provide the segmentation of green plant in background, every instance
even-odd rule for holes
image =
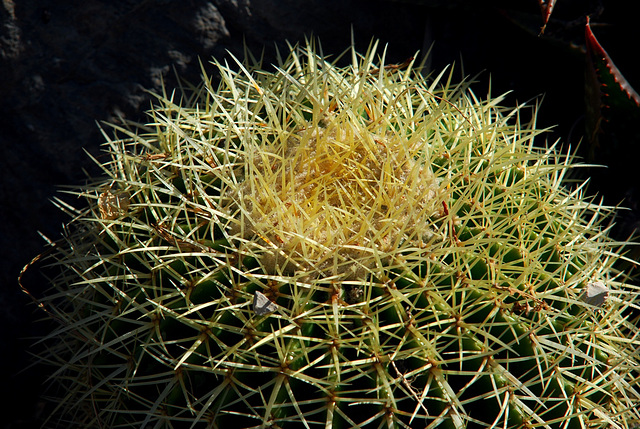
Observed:
[[[411,62],[385,66],[374,45],[364,56],[352,51],[352,63],[344,68],[325,60],[310,43],[305,49],[293,48],[274,73],[260,70],[260,65],[218,65],[219,87],[206,76],[202,86],[159,97],[147,123],[115,127],[123,138],[108,139],[111,161],[102,165],[108,179],[99,179],[78,193],[90,203],[86,210],[60,205],[75,217],[49,257],[52,290],[38,302],[59,325],[41,342],[47,346],[40,359],[54,368],[51,391],[56,408],[46,424],[61,427],[202,427],[225,428],[265,427],[408,427],[631,427],[639,421],[640,331],[628,317],[638,305],[638,288],[625,283],[626,275],[614,269],[622,245],[606,237],[610,209],[584,197],[584,185],[564,186],[573,158],[533,144],[543,131],[535,128],[535,109],[501,107],[502,97],[477,97],[467,83],[453,84],[451,72],[424,79]]]

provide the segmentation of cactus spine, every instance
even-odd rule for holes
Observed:
[[[63,206],[75,216],[64,239],[55,246],[50,262],[61,271],[50,279],[54,290],[39,302],[61,326],[42,341],[49,346],[41,359],[54,366],[59,405],[47,424],[62,427],[358,428],[487,427],[631,427],[637,420],[640,331],[626,316],[638,305],[638,290],[613,268],[619,245],[607,237],[605,224],[612,210],[584,197],[582,185],[566,188],[563,182],[574,161],[551,147],[537,148],[533,140],[543,132],[520,118],[522,109],[501,107],[502,97],[479,99],[465,83],[453,84],[451,73],[425,79],[408,64],[398,67],[376,62],[376,45],[363,56],[352,51],[352,64],[343,68],[327,61],[309,43],[305,49],[293,48],[274,73],[237,63],[234,67],[218,64],[219,87],[205,76],[204,83],[178,101],[164,94],[150,113],[150,123],[115,127],[123,138],[107,139],[112,161],[103,165],[106,175],[78,193],[90,203],[85,211]]]

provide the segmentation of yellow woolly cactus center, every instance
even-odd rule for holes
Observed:
[[[395,254],[413,249],[418,252],[430,234],[429,217],[437,208],[438,185],[422,150],[425,142],[418,138],[388,131],[381,126],[372,131],[363,117],[344,117],[327,119],[253,151],[247,150],[248,163],[241,195],[249,226],[245,231],[246,239],[259,236],[268,249],[261,258],[261,262],[269,271],[289,274],[293,271],[301,271],[312,277],[327,277],[352,278],[380,264],[388,264]]]

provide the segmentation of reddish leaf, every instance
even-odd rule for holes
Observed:
[[[594,159],[596,152],[603,150],[601,139],[604,123],[608,125],[609,140],[617,134],[629,134],[628,124],[636,124],[640,114],[640,97],[615,65],[608,54],[600,44],[593,33],[588,16],[585,31],[587,53],[586,96],[587,130],[590,143],[590,158]],[[608,152],[615,151],[613,147],[608,147]],[[626,130],[621,133],[622,128]]]
[[[555,5],[555,0],[539,0],[539,2],[542,14],[543,21],[543,25],[540,31],[540,34],[543,34],[545,30],[549,20],[552,12]]]
[[[601,85],[607,85],[603,78],[606,71],[601,68],[605,66],[609,73],[622,91],[638,106],[640,106],[640,96],[632,87],[615,65],[610,57],[600,44],[591,30],[589,18],[588,16],[585,32],[588,59],[592,61],[596,72],[600,78]]]

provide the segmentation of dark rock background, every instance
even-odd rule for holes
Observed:
[[[352,28],[359,50],[365,50],[373,37],[389,45],[388,63],[399,63],[435,42],[429,64],[435,71],[454,61],[461,75],[480,75],[476,93],[485,94],[490,80],[493,95],[511,90],[510,103],[523,102],[545,94],[538,122],[543,126],[558,125],[549,136],[575,145],[584,134],[583,97],[584,56],[582,52],[585,13],[596,13],[608,26],[593,30],[604,37],[604,44],[632,84],[638,75],[633,69],[634,55],[627,51],[630,41],[637,44],[640,38],[628,35],[637,26],[628,21],[621,1],[559,0],[545,37],[537,37],[541,17],[534,0],[511,1],[255,0],[19,0],[1,0],[0,7],[0,360],[4,398],[0,403],[0,426],[7,428],[32,428],[40,408],[39,394],[46,375],[38,367],[29,367],[29,337],[41,334],[43,327],[33,322],[42,316],[19,287],[17,278],[22,267],[43,250],[44,242],[37,232],[56,240],[67,218],[50,202],[56,195],[74,205],[74,197],[59,194],[60,186],[78,186],[89,173],[97,172],[85,151],[100,159],[102,137],[97,123],[118,121],[118,117],[144,120],[143,112],[151,106],[147,90],[160,91],[163,80],[169,89],[177,84],[174,72],[191,82],[199,81],[200,60],[206,64],[211,57],[225,59],[227,50],[242,58],[244,42],[255,53],[265,52],[266,64],[272,64],[276,45],[286,50],[286,40],[296,43],[314,35],[320,39],[325,53],[339,54],[350,45]],[[36,296],[47,288],[37,276],[27,276],[24,281]],[[611,193],[601,191],[615,205],[626,192],[613,185]],[[632,227],[638,216],[638,207],[625,222]],[[637,203],[637,192],[629,201],[630,205]]]

